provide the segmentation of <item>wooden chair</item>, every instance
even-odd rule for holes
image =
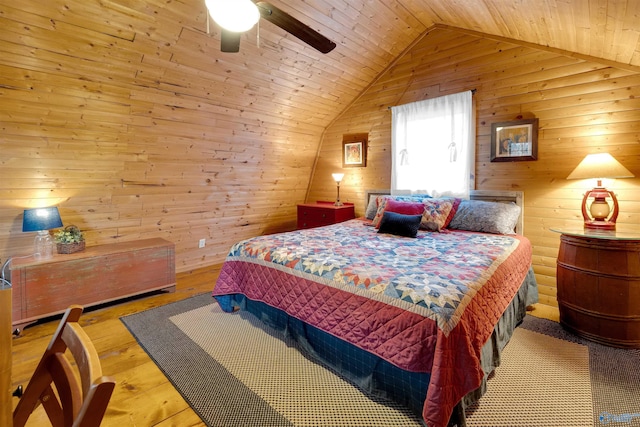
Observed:
[[[83,310],[82,306],[71,306],[66,310],[60,323],[21,398],[13,414],[13,427],[23,427],[32,413],[41,403],[53,427],[99,427],[115,386],[114,378],[103,376],[98,355],[89,337],[77,322]],[[75,366],[71,363],[68,356],[72,356]]]

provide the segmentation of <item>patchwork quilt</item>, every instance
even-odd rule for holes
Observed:
[[[331,226],[258,237],[239,242],[231,248],[213,292],[224,311],[233,311],[232,294],[240,294],[282,310],[288,314],[376,355],[402,369],[412,372],[430,373],[431,377],[422,415],[429,426],[445,426],[455,405],[464,395],[478,387],[484,374],[480,364],[480,350],[491,334],[498,320],[515,295],[529,269],[531,261],[531,245],[525,237],[447,230],[440,232],[420,231],[415,239],[379,233],[362,220],[352,220]]]

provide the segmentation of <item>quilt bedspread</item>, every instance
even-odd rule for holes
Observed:
[[[497,321],[516,293],[530,266],[531,246],[527,238],[458,231],[420,232],[415,239],[381,234],[361,220],[353,220],[331,226],[258,237],[239,242],[231,248],[212,294],[226,311],[233,311],[231,295],[242,294],[251,299],[266,303],[376,355],[405,370],[430,374],[431,378],[422,415],[429,426],[446,425],[453,407],[466,394],[479,386],[483,374],[480,362],[480,350],[491,334]]]

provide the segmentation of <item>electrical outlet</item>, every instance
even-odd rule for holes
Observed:
[[[204,248],[206,244],[206,239],[202,238],[204,239],[200,239],[199,242],[198,247],[200,248]]]

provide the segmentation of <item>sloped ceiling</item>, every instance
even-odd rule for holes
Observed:
[[[273,4],[291,14],[337,43],[337,48],[327,55],[320,54],[280,29],[265,21],[244,36],[239,54],[219,54],[218,28],[212,23],[206,50],[208,54],[218,57],[218,64],[230,64],[230,75],[234,66],[243,66],[253,72],[262,70],[273,75],[269,78],[276,86],[287,85],[287,99],[274,98],[276,104],[303,110],[303,114],[293,114],[297,119],[312,125],[325,126],[402,53],[431,29],[443,26],[520,41],[544,48],[557,49],[571,55],[584,55],[631,68],[640,67],[640,1],[634,0],[370,0],[296,0],[286,1],[273,0]],[[306,108],[304,100],[310,92],[314,97],[313,105]],[[204,27],[204,8],[199,8],[198,22]]]
[[[419,35],[434,25],[445,25],[518,40],[627,64],[640,66],[640,2],[633,0],[433,0],[363,1],[320,0],[277,2],[301,18],[306,17],[311,24],[340,45],[344,55],[358,55],[368,52],[365,56],[373,64],[386,63],[386,54],[394,57]]]

